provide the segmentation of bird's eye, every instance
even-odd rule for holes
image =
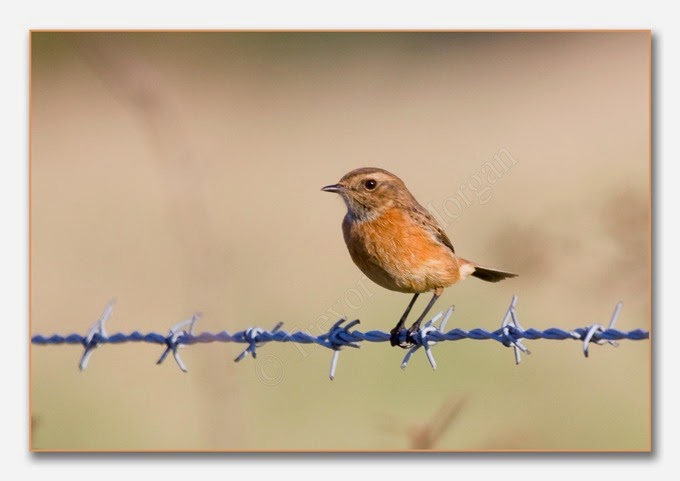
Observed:
[[[364,182],[364,185],[367,190],[373,190],[375,189],[377,185],[377,181],[376,181],[373,179],[369,179]]]

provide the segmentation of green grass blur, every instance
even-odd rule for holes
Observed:
[[[361,329],[391,329],[410,297],[387,291],[364,279],[347,254],[339,227],[345,210],[339,198],[319,191],[356,166],[384,167],[401,177],[421,203],[437,213],[459,254],[471,260],[521,274],[519,278],[494,285],[472,279],[446,290],[437,307],[457,306],[449,327],[496,329],[513,293],[519,296],[518,310],[523,327],[568,329],[608,321],[616,301],[624,301],[619,329],[649,328],[649,36],[645,33],[34,33],[31,39],[31,334],[85,332],[112,296],[118,300],[108,331],[166,332],[171,325],[201,310],[198,331],[238,330],[254,325],[323,332],[340,316],[362,319]],[[420,351],[404,372],[399,367],[404,351],[373,344],[342,351],[335,381],[327,380],[331,352],[317,346],[271,345],[260,347],[258,359],[232,363],[242,345],[198,345],[181,352],[190,372],[183,375],[171,360],[157,367],[160,347],[132,344],[99,347],[85,372],[76,369],[81,350],[75,347],[31,347],[32,449],[43,450],[388,450],[416,448],[415,432],[435,425],[442,410],[461,402],[458,414],[429,447],[446,450],[646,450],[650,448],[650,342],[622,342],[619,348],[593,346],[587,360],[576,342],[526,342],[533,353],[515,367],[512,352],[493,342],[462,341],[435,347],[439,369],[433,372]],[[488,175],[497,154],[515,159],[499,176]]]

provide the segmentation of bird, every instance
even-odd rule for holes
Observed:
[[[346,205],[347,212],[342,222],[343,237],[354,264],[372,281],[386,289],[413,295],[402,316],[390,333],[390,345],[408,349],[414,345],[412,337],[420,328],[420,324],[446,288],[471,276],[489,282],[497,282],[507,278],[517,277],[517,274],[486,267],[458,256],[448,236],[427,209],[420,205],[399,177],[381,168],[363,167],[348,172],[337,183],[323,187],[321,191],[339,194]],[[420,294],[432,291],[433,295],[424,310],[408,330],[405,338],[402,333],[409,314]]]

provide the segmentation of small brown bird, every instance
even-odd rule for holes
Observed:
[[[336,184],[323,187],[323,191],[341,194],[348,210],[342,224],[343,235],[352,260],[368,278],[385,288],[414,295],[398,323],[391,332],[391,345],[406,348],[412,347],[411,336],[418,331],[421,323],[445,288],[471,275],[488,282],[497,282],[517,275],[484,267],[456,255],[451,241],[429,212],[419,204],[399,177],[385,170],[377,168],[359,168],[348,173]],[[401,332],[411,309],[420,293],[434,291],[433,296],[422,313],[409,329],[405,340],[401,338]]]

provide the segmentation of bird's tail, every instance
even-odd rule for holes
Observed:
[[[488,282],[498,282],[507,278],[517,277],[517,274],[502,271],[481,266],[461,258],[465,267],[461,266],[461,271],[470,269],[471,266],[474,270],[468,274]]]

